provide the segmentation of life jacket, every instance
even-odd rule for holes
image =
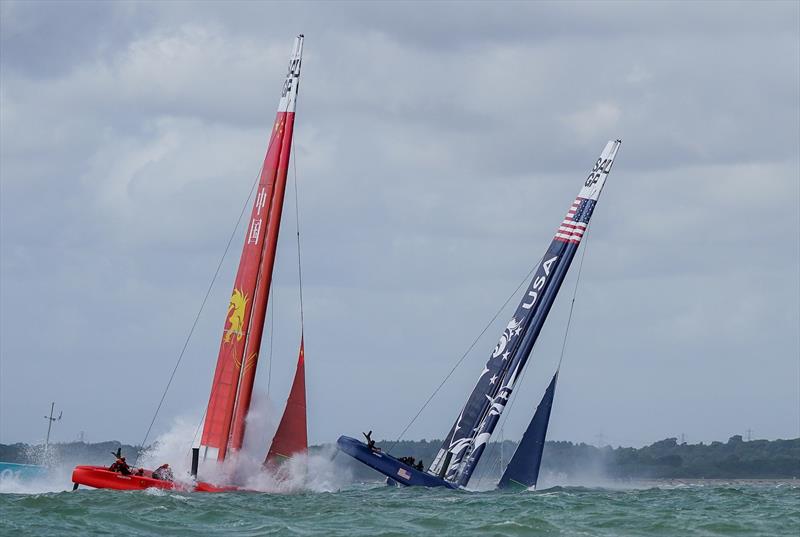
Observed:
[[[124,475],[130,475],[130,467],[126,462],[121,459],[117,459],[109,468],[110,471],[118,472]]]

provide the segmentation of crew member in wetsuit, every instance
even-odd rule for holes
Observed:
[[[377,452],[381,451],[379,450],[381,449],[375,446],[375,441],[371,439],[372,430],[371,430],[367,433],[362,433],[365,437],[367,441],[367,447],[372,451]]]
[[[421,460],[416,464],[415,469],[419,471],[423,471],[424,469],[424,465],[422,460]]]
[[[131,470],[129,465],[128,465],[124,456],[120,456],[109,468],[110,471],[117,472],[121,473],[123,475],[131,475]]]
[[[169,465],[165,463],[158,467],[152,474],[153,479],[156,479],[166,481],[173,481],[174,477]]]

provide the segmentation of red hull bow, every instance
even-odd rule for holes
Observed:
[[[142,490],[153,488],[191,492],[229,492],[246,490],[231,486],[217,486],[209,483],[201,482],[190,484],[154,479],[151,471],[145,470],[144,475],[124,475],[120,473],[111,471],[104,467],[80,465],[75,467],[72,474],[72,480],[74,484],[104,489],[123,490]]]

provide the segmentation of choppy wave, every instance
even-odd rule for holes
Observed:
[[[168,535],[246,537],[259,535],[376,537],[429,535],[444,536],[638,536],[731,535],[776,536],[800,534],[800,481],[695,481],[607,482],[588,475],[576,483],[561,476],[544,476],[542,490],[513,493],[492,491],[495,479],[478,480],[475,491],[386,487],[383,483],[358,484],[334,458],[335,451],[294,459],[280,468],[276,476],[262,471],[263,453],[275,429],[268,419],[259,419],[261,429],[253,427],[250,444],[220,467],[211,460],[201,465],[200,477],[211,482],[237,483],[258,493],[203,494],[156,490],[127,492],[88,490],[71,491],[71,462],[48,460],[49,472],[32,479],[0,474],[0,535],[31,536],[82,535],[155,536]],[[187,440],[196,431],[196,419],[178,420],[138,462],[150,468],[169,460],[178,479],[188,479],[189,462]],[[271,413],[265,405],[264,416]]]
[[[475,535],[519,536],[624,535],[743,535],[766,536],[795,535],[800,527],[800,483],[788,482],[676,483],[651,483],[641,488],[616,489],[577,487],[558,487],[525,493],[467,492],[433,489],[399,489],[376,485],[354,484],[331,488],[331,492],[314,492],[306,489],[280,494],[259,493],[189,494],[162,491],[128,492],[94,491],[0,494],[0,535],[117,535],[121,536],[176,535],[242,536],[267,535],[383,536],[414,535],[470,536]]]

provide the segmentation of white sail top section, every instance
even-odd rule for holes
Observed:
[[[621,144],[621,140],[617,140],[608,142],[587,178],[583,187],[578,194],[578,198],[589,199],[597,201],[604,184],[613,164],[614,159]]]
[[[299,86],[299,79],[301,66],[303,45],[304,36],[302,34],[297,36],[295,42],[292,54],[290,58],[287,73],[278,107],[278,112],[295,112],[295,107]]]

